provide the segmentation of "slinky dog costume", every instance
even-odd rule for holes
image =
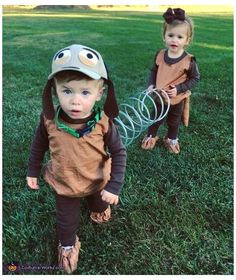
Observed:
[[[71,45],[57,52],[54,57],[52,63],[52,71],[48,78],[43,95],[43,112],[40,119],[40,123],[36,132],[34,140],[32,144],[28,167],[27,177],[37,177],[40,175],[41,165],[45,152],[49,149],[51,160],[43,166],[42,172],[45,180],[56,191],[57,226],[57,230],[60,243],[58,249],[59,263],[68,274],[76,269],[77,265],[80,243],[79,239],[76,234],[79,223],[79,216],[80,198],[85,196],[88,203],[91,219],[99,224],[108,220],[111,215],[109,204],[101,199],[101,190],[105,190],[111,193],[118,195],[123,184],[126,161],[126,152],[121,140],[117,129],[113,123],[113,119],[118,115],[118,107],[116,101],[113,85],[108,75],[107,69],[100,54],[96,51],[85,46],[79,45]],[[105,102],[103,111],[95,107],[91,115],[85,119],[72,119],[64,112],[60,106],[54,108],[52,100],[52,91],[54,86],[53,79],[56,74],[63,71],[78,71],[88,76],[93,79],[97,80],[102,78],[108,86],[108,94]],[[78,130],[77,126],[82,123],[85,124],[85,128]],[[69,250],[65,249],[66,246],[70,246]]]
[[[189,115],[189,98],[191,94],[190,90],[199,80],[200,76],[196,62],[194,56],[190,54],[185,51],[180,57],[175,59],[168,57],[168,49],[162,49],[155,54],[154,64],[151,70],[149,80],[149,84],[154,84],[158,90],[162,89],[167,90],[172,85],[176,86],[177,90],[177,96],[170,99],[171,105],[167,116],[168,134],[168,138],[173,139],[177,138],[179,126],[182,118],[185,125],[188,125]],[[164,119],[157,122],[150,126],[147,134],[155,138],[157,131],[159,127],[164,121]],[[155,100],[157,110],[161,110],[159,100]],[[163,94],[163,99],[165,103],[165,97]]]
[[[79,139],[69,134],[58,129],[55,121],[44,119],[44,123],[50,140],[49,143],[49,147],[51,155],[51,159],[44,169],[44,178],[55,190],[58,194],[71,197],[84,197],[89,195],[104,188],[110,178],[111,166],[111,160],[104,148],[104,136],[107,134],[109,125],[109,118],[103,113],[100,120],[96,124],[93,130]]]
[[[188,126],[189,120],[189,99],[191,94],[190,90],[183,91],[183,88],[179,89],[182,91],[178,92],[178,84],[179,85],[187,80],[192,82],[191,88],[196,80],[191,78],[188,74],[193,68],[195,72],[195,68],[191,65],[190,69],[190,64],[193,64],[195,60],[194,56],[186,52],[184,52],[180,59],[172,60],[168,57],[166,50],[161,50],[156,57],[156,66],[158,67],[158,71],[156,71],[156,82],[155,80],[156,88],[161,92],[161,90],[167,90],[171,89],[170,85],[173,86],[177,86],[178,95],[170,99],[170,105],[175,105],[181,103],[184,99],[184,108],[182,116],[182,120],[185,125]],[[167,96],[163,95],[164,102],[167,103],[166,97]],[[197,72],[192,75],[194,76],[198,76]],[[164,58],[166,54],[166,59]],[[168,63],[169,60],[169,65]]]
[[[181,117],[185,126],[188,126],[189,120],[189,103],[192,87],[199,81],[200,76],[196,62],[195,57],[183,50],[183,54],[176,58],[172,58],[168,56],[168,49],[162,49],[155,54],[154,65],[151,70],[149,81],[149,85],[153,85],[160,92],[165,105],[167,102],[167,98],[162,91],[167,91],[176,88],[177,96],[169,98],[170,106],[166,119],[168,127],[168,132],[163,141],[166,148],[172,153],[180,153],[180,147],[178,141],[178,134]],[[175,9],[168,8],[166,12],[163,15],[165,20],[164,31],[164,37],[169,24],[174,28],[183,23],[188,24],[189,26],[189,36],[188,40],[191,40],[192,32],[192,25],[190,19],[185,17],[185,11],[179,8]],[[153,149],[159,138],[156,134],[158,129],[165,119],[162,119],[149,127],[147,135],[143,140],[142,145],[142,149]],[[163,110],[160,103],[160,99],[154,98],[157,111]],[[175,35],[172,34],[167,35],[171,38]],[[153,111],[151,118],[156,114]],[[180,46],[181,48],[185,45]],[[167,107],[164,108],[166,111]]]

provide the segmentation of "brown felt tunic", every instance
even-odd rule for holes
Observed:
[[[156,76],[156,88],[159,90],[164,89],[162,90],[166,90],[171,89],[171,85],[175,86],[187,80],[187,71],[189,70],[190,64],[192,57],[192,55],[188,54],[182,59],[178,62],[173,64],[167,64],[164,60],[164,56],[165,50],[161,50],[158,54],[156,58],[156,65],[158,66],[158,70]],[[173,105],[180,103],[182,100],[186,98],[191,94],[190,91],[189,91],[178,94],[177,96],[170,99],[170,104]],[[163,96],[165,100],[165,95],[163,95]]]
[[[101,118],[97,123],[94,129],[89,134],[85,135],[79,139],[65,132],[58,130],[54,120],[50,120],[44,119],[46,128],[47,128],[49,140],[49,147],[51,156],[51,160],[46,164],[43,170],[44,179],[58,194],[73,197],[84,197],[103,189],[110,178],[111,166],[111,160],[104,148],[104,135],[108,132],[109,121],[108,117],[103,113]]]

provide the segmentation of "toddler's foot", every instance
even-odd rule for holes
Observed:
[[[111,211],[110,204],[107,209],[104,211],[100,213],[98,212],[91,212],[90,214],[90,218],[95,222],[100,224],[103,223],[108,222],[111,217]]]
[[[58,263],[60,267],[62,267],[65,272],[69,274],[76,270],[77,268],[79,253],[80,248],[81,246],[81,242],[80,242],[78,237],[76,236],[75,246],[68,246],[64,247],[60,244],[59,243],[58,250]]]
[[[175,139],[173,140],[166,137],[165,136],[163,140],[165,148],[171,153],[177,154],[180,153],[180,146],[178,142],[178,139]]]
[[[159,137],[158,136],[152,137],[153,136],[148,136],[146,135],[143,140],[141,146],[142,149],[150,150],[154,148],[156,144],[159,139]]]

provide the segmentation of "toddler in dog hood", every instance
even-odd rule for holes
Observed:
[[[81,198],[85,198],[88,203],[90,217],[94,222],[101,223],[107,222],[111,217],[111,211],[110,204],[117,204],[124,178],[126,163],[126,151],[122,143],[117,129],[113,123],[113,119],[118,115],[118,110],[113,85],[108,75],[108,71],[100,54],[95,50],[85,46],[75,44],[61,49],[53,56],[52,69],[45,87],[43,95],[43,110],[40,120],[32,145],[28,164],[27,181],[28,187],[34,190],[39,189],[38,180],[41,170],[45,181],[55,190],[57,231],[59,241],[58,250],[58,262],[66,273],[72,273],[77,267],[79,251],[81,244],[77,232],[79,225],[79,211]],[[101,99],[104,89],[104,84],[108,84],[108,92],[103,110],[96,106],[96,102]],[[50,153],[50,160],[41,168],[44,155],[48,149]],[[52,99],[52,92],[58,98],[59,106],[54,107]]]

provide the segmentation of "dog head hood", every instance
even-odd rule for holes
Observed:
[[[55,112],[52,99],[52,93],[53,79],[55,75],[59,72],[67,70],[71,70],[80,72],[88,76],[93,79],[97,80],[103,78],[105,82],[108,86],[108,92],[107,97],[104,104],[104,111],[109,118],[113,119],[118,116],[119,111],[115,95],[113,84],[109,77],[108,71],[106,66],[103,60],[101,55],[95,50],[88,47],[82,45],[74,44],[58,51],[54,56],[52,62],[52,70],[48,78],[43,94],[43,112],[47,119],[53,119],[55,115]]]

